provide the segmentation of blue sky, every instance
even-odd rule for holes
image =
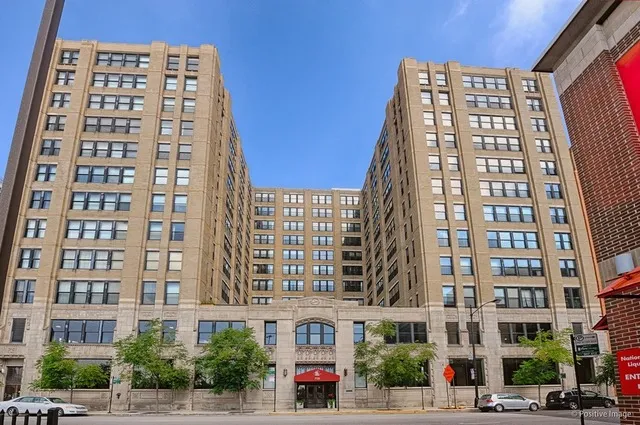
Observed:
[[[421,61],[443,62],[453,60],[468,65],[529,68],[573,11],[580,0],[157,0],[110,0],[106,2],[87,0],[67,0],[59,34],[60,38],[140,43],[162,40],[174,45],[215,44],[219,49],[225,83],[232,95],[233,110],[254,185],[310,188],[361,187],[384,116],[385,104],[392,94],[401,57],[413,57]],[[5,1],[0,19],[0,56],[2,60],[3,101],[0,105],[0,176],[4,171],[27,70],[44,0],[39,0]]]

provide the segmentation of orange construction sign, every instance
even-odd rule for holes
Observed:
[[[445,368],[444,367],[443,375],[447,381],[447,382],[451,383],[455,375],[455,371],[454,370],[451,366],[450,364],[447,364]]]

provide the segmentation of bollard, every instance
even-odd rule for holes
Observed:
[[[23,425],[29,425],[30,414],[28,410],[26,410],[25,413]]]
[[[4,418],[5,414],[4,410],[0,410],[0,425],[4,425]]]
[[[58,412],[56,408],[52,408],[47,410],[47,425],[58,425]]]
[[[42,418],[42,414],[41,410],[38,410],[36,417],[36,425],[41,425]]]
[[[17,423],[17,421],[18,415],[15,415],[11,417],[11,425],[16,425]]]

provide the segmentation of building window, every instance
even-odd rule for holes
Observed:
[[[188,186],[189,184],[189,180],[190,170],[188,169],[184,169],[178,168],[176,172],[176,185],[179,186]]]
[[[195,56],[188,56],[187,59],[186,70],[189,71],[198,71],[199,69],[199,57]]]
[[[471,94],[466,94],[465,97],[467,106],[470,107],[500,109],[512,109],[511,102],[511,98],[507,96],[491,96]]]
[[[180,286],[180,282],[165,282],[165,305],[177,305],[179,301]]]
[[[295,275],[300,274],[304,274],[304,265],[302,264],[283,264],[282,267],[282,273],[285,275],[293,274]],[[322,274],[329,274],[327,269],[323,269],[324,273],[319,273]],[[327,268],[331,267],[331,272],[333,272],[333,267],[331,266],[322,266]],[[317,271],[315,268],[317,266],[314,266],[314,272]]]
[[[122,270],[124,259],[124,251],[120,250],[81,249],[63,249],[62,254],[61,269],[83,270]]]
[[[427,146],[430,147],[438,147],[438,143],[437,134],[435,133],[426,133],[426,138]]]
[[[449,106],[450,104],[449,92],[440,92],[438,93],[439,97],[439,103],[440,105]]]
[[[97,87],[121,88],[125,88],[146,89],[147,75],[120,74],[98,73],[94,73],[93,76],[92,86]]]
[[[496,300],[496,307],[501,308],[549,308],[548,304],[546,288],[518,287],[494,287],[494,296]]]
[[[296,345],[335,345],[335,331],[333,326],[322,323],[313,322],[300,325],[296,327]]]
[[[45,156],[58,156],[60,152],[61,140],[47,139],[43,139],[41,146],[40,155]]]
[[[431,179],[432,191],[432,193],[436,195],[440,195],[444,194],[443,181],[443,179]]]
[[[358,343],[366,341],[365,340],[365,323],[363,322],[354,322],[353,325],[353,340],[354,344]]]
[[[543,272],[541,259],[513,258],[491,258],[491,267],[493,276],[544,276]]]
[[[539,247],[537,236],[537,232],[498,231],[487,231],[488,248],[524,249],[538,249]]]
[[[450,148],[455,149],[456,147],[456,138],[455,134],[451,134],[447,133],[444,135],[445,147],[446,148]]]
[[[362,281],[354,280],[343,280],[343,291],[346,292],[362,292],[363,290],[363,283]]]
[[[474,378],[477,379],[477,383],[480,387],[485,385],[484,368],[484,359],[476,359],[477,370],[475,370],[474,363],[472,360],[466,359],[455,359],[449,359],[449,363],[455,372],[453,383],[456,387],[465,386],[474,386]]]
[[[457,229],[456,232],[457,233],[458,247],[466,248],[470,247],[469,236],[469,231],[466,229]]]
[[[173,222],[171,223],[171,227],[170,240],[173,241],[184,241],[185,227],[185,223],[183,222]]]
[[[443,126],[448,127],[454,126],[453,125],[453,117],[451,112],[442,112],[442,118]]]
[[[53,93],[51,99],[50,106],[56,108],[68,108],[70,103],[70,98],[71,94],[69,93]]]
[[[62,50],[60,60],[60,64],[67,65],[77,65],[79,57],[79,53],[81,53],[77,50]]]
[[[458,322],[446,322],[445,325],[446,326],[447,340],[448,345],[460,345],[459,326]]]
[[[273,290],[273,280],[271,279],[253,279],[252,286],[253,290],[260,291],[269,291]]]
[[[577,267],[576,269],[576,263],[574,259],[561,259],[559,260],[561,275],[564,277],[578,277]]]
[[[25,227],[24,238],[44,238],[46,232],[47,220],[45,219],[27,219]]]
[[[72,192],[71,209],[74,210],[110,211],[129,211],[131,203],[131,194],[127,193],[81,192]]]
[[[334,292],[335,288],[335,285],[333,280],[313,280],[312,284],[313,284],[312,288],[314,292]]]
[[[197,78],[195,77],[185,77],[185,86],[184,90],[188,92],[196,92],[197,90]]]
[[[267,367],[267,372],[263,379],[263,384],[262,388],[266,390],[275,390],[276,380],[276,366],[274,365],[270,365],[268,366]]]
[[[11,332],[11,338],[10,343],[24,343],[24,335],[26,327],[26,318],[13,318]]]
[[[513,197],[526,198],[530,197],[529,188],[528,183],[495,181],[480,181],[480,192],[482,196],[501,197]]]
[[[573,248],[572,240],[571,235],[570,233],[554,233],[554,237],[556,248],[556,249],[561,250],[572,250]]]
[[[195,111],[196,101],[195,99],[191,99],[185,98],[183,101],[182,112],[187,113],[194,113]]]
[[[456,306],[456,302],[455,287],[453,286],[443,286],[442,288],[443,302],[444,306],[447,307],[454,307]]]
[[[452,261],[452,257],[448,256],[441,256],[440,259],[440,271],[441,275],[453,275]]]
[[[56,304],[108,304],[115,305],[119,303],[120,282],[98,281],[59,281],[57,287]]]
[[[387,344],[416,343],[424,343],[428,342],[427,335],[426,323],[422,322],[397,322],[395,325],[395,336],[386,336],[384,339]]]
[[[240,330],[245,329],[245,322],[241,321],[198,321],[198,344],[204,344],[210,341],[212,336],[217,333],[229,328]]]
[[[515,117],[504,116],[490,115],[481,115],[469,114],[470,127],[473,128],[508,130],[518,130],[515,122]]]
[[[538,92],[539,90],[538,91],[537,81],[533,79],[522,79],[522,86],[524,91],[527,92]]]
[[[142,291],[141,304],[147,305],[151,305],[155,304],[156,296],[156,289],[157,285],[155,281],[144,281],[143,284]]]
[[[541,99],[535,98],[527,98],[526,101],[529,112],[530,111],[540,112],[544,110],[542,104]]]
[[[315,204],[330,204],[333,202],[332,199],[332,195],[312,195],[312,203]],[[356,210],[351,210],[354,211],[358,211]],[[342,211],[346,211],[348,210],[344,210]]]
[[[424,125],[434,126],[435,124],[435,117],[434,112],[430,111],[424,111],[423,114]]]
[[[304,280],[283,280],[282,283],[282,290],[285,291],[304,291]]]
[[[561,207],[550,207],[550,214],[552,223],[557,224],[564,224],[568,223],[566,212],[565,208]]]
[[[536,149],[537,152],[544,153],[552,153],[551,141],[548,139],[535,139]]]
[[[76,344],[80,343],[87,344],[112,344],[116,325],[116,320],[59,320],[53,319],[51,322],[50,330],[51,328],[50,341],[56,341],[62,343],[71,343]]]
[[[48,115],[46,122],[45,130],[50,131],[64,131],[66,122],[66,115]]]
[[[141,54],[102,52],[97,53],[97,59],[96,64],[100,66],[130,67],[148,68],[149,64],[149,54]]]
[[[12,301],[13,303],[28,304],[32,304],[34,300],[36,280],[15,280]]]
[[[424,85],[429,85],[429,74],[426,72],[420,72],[418,73],[419,79],[419,84]]]
[[[181,121],[181,130],[180,135],[183,136],[193,136],[194,129],[193,126],[193,121]]]
[[[421,91],[421,96],[422,104],[431,105],[432,103],[432,93],[429,91]]]
[[[448,167],[449,171],[457,172],[460,171],[459,160],[458,156],[448,156],[447,159]]]
[[[519,222],[530,223],[534,222],[533,209],[532,207],[524,206],[512,206],[490,205],[485,205],[483,208],[485,221],[490,222]]]
[[[452,194],[455,195],[463,195],[462,183],[462,179],[450,179]]]
[[[264,328],[265,338],[264,345],[276,345],[277,343],[277,322],[265,322],[264,324]]]
[[[445,73],[437,72],[436,73],[436,82],[437,86],[447,86],[447,78]]]
[[[542,118],[531,118],[530,120],[532,128],[532,131],[537,132],[544,132],[548,131],[547,126],[546,119]]]
[[[471,257],[460,257],[460,262],[461,274],[464,275],[473,275],[473,266]]]
[[[515,137],[491,136],[486,136],[474,135],[472,136],[474,147],[475,149],[488,150],[511,151],[520,151],[521,149],[519,138]]]
[[[180,251],[170,251],[168,254],[168,270],[171,271],[179,271],[182,269],[182,265],[183,253]]]
[[[594,359],[589,357],[581,357],[576,366],[576,373],[578,374],[580,382],[585,384],[594,383],[595,379]],[[589,396],[591,395],[596,396],[592,391],[584,391]]]
[[[145,270],[149,270],[153,271],[158,270],[159,262],[159,251],[153,251],[147,250],[146,252],[145,263]]]
[[[110,95],[90,94],[89,99],[88,108],[92,109],[115,110],[134,110],[139,111],[143,110],[144,102],[144,96],[114,95]]]
[[[463,86],[467,88],[478,88],[498,90],[508,90],[508,86],[505,78],[501,77],[490,77],[480,76],[462,75],[463,82]]]
[[[525,174],[524,161],[519,159],[511,159],[507,158],[503,159],[495,158],[476,158],[476,167],[478,172],[486,173]]]
[[[162,107],[162,111],[167,112],[173,112],[175,108],[175,100],[177,100],[173,97],[164,97],[163,100]]]
[[[41,250],[37,249],[30,248],[28,249],[21,249],[20,253],[20,257],[19,261],[18,268],[27,269],[38,269],[40,264]]]
[[[449,233],[448,229],[438,229],[436,230],[437,236],[438,246],[443,247],[449,247],[450,245],[449,237]]]
[[[520,342],[520,338],[524,337],[530,339],[534,339],[538,332],[547,331],[551,330],[551,323],[498,323],[498,328],[501,336],[502,344],[517,344]]]
[[[85,157],[112,158],[137,158],[138,144],[135,142],[120,142],[98,141],[81,141],[80,156]]]
[[[456,221],[466,221],[466,209],[464,204],[455,204],[453,205],[454,209],[454,217]]]
[[[481,335],[480,324],[475,321],[473,322],[466,322],[466,326],[468,334],[468,341],[470,345],[472,344],[481,345]]]
[[[436,220],[446,220],[447,218],[446,212],[446,208],[445,204],[441,204],[435,203],[434,206],[435,216]]]
[[[55,85],[62,85],[73,86],[75,79],[75,71],[57,71],[56,81]]]
[[[80,183],[125,184],[132,184],[135,176],[135,167],[114,167],[92,166],[77,166],[76,171],[75,181]]]
[[[581,297],[581,289],[578,287],[564,287],[564,293],[565,303],[567,308],[583,308],[583,305]]]
[[[503,358],[502,361],[503,365],[503,369],[504,385],[518,385],[513,382],[513,375],[520,367],[524,362],[531,360],[530,358]],[[558,377],[554,377],[544,384],[560,384]]]
[[[436,171],[441,169],[440,160],[440,159],[439,155],[429,155],[428,158],[429,165],[429,169],[432,170]]]
[[[98,220],[67,220],[67,225],[65,237],[68,239],[91,239],[114,240],[122,240],[126,239],[128,228],[128,222],[124,221]]]
[[[125,118],[101,117],[86,117],[85,120],[84,131],[87,132],[111,133],[126,134],[140,134],[141,119]]]
[[[175,71],[179,69],[179,56],[174,56],[170,55],[168,57],[166,69]]]

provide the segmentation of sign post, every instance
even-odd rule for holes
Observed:
[[[577,355],[576,351],[577,341],[577,337],[582,337],[585,335],[577,335],[571,334],[570,337],[571,345],[575,376],[576,380],[576,385],[578,396],[578,404],[580,420],[580,425],[585,425],[583,411],[582,397],[581,392],[579,376],[577,372]],[[596,344],[597,342],[597,334],[596,336]],[[584,339],[580,340],[583,341]]]
[[[616,352],[619,375],[619,379],[621,386],[621,394],[626,395],[635,396],[640,395],[640,348],[631,348]]]
[[[444,367],[443,375],[450,386],[450,384],[451,384],[455,375],[455,371],[454,370],[449,363]],[[455,385],[454,387],[454,407],[458,408],[457,407],[455,391]],[[449,391],[447,388],[447,401],[448,407],[450,407],[449,396]]]
[[[111,389],[110,393],[109,402],[108,413],[111,413],[112,403],[113,393],[113,389],[114,385],[122,383],[120,377],[113,377],[111,381]]]

